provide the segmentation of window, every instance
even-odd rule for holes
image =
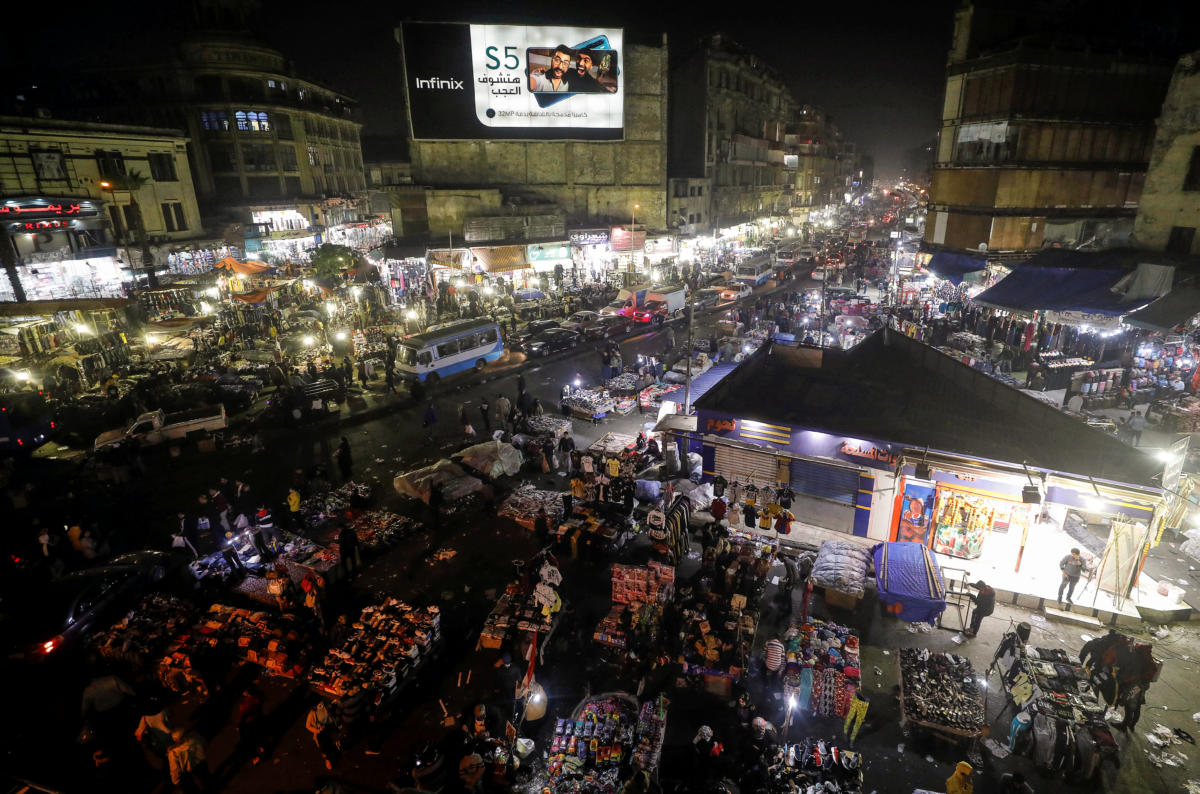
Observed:
[[[688,195],[692,197],[694,197],[697,195],[696,190],[696,186],[690,186],[689,189]]]
[[[416,359],[418,364],[427,366],[432,363],[432,356],[430,352],[426,350],[422,350],[417,354]]]
[[[276,171],[276,161],[274,151],[274,147],[268,144],[241,144],[241,150],[242,160],[245,170],[254,171]]]
[[[173,213],[174,213],[176,229],[179,231],[184,231],[187,229],[187,225],[182,204],[177,202],[172,204]]]
[[[165,202],[160,204],[165,230],[169,232],[173,232],[176,230],[174,220],[174,216],[171,209],[171,204]]]
[[[125,227],[131,231],[137,228],[137,217],[135,209],[132,205],[123,205],[122,207]]]
[[[1193,148],[1183,186],[1183,190],[1188,191],[1196,191],[1200,190],[1200,145]]]
[[[283,140],[289,140],[293,139],[292,127],[290,118],[286,115],[280,114],[276,114],[274,119],[275,129],[277,137]]]
[[[703,223],[703,214],[701,213],[697,213],[696,216],[696,222],[699,223]]]
[[[212,131],[228,131],[230,128],[229,123],[228,114],[222,111],[205,111],[200,113],[202,129]]]
[[[316,166],[320,164],[320,159],[318,151],[316,147],[309,145],[307,148],[308,161],[310,166]]]
[[[109,206],[110,221],[112,223],[114,239],[119,241],[125,237],[125,228],[117,206]]]
[[[228,143],[209,143],[207,148],[211,167],[214,172],[224,172],[237,171],[234,156],[234,149],[232,145]]]
[[[688,218],[688,223],[690,224],[695,223],[695,217],[694,213],[689,213]]]
[[[703,194],[703,186],[701,185],[697,187],[697,196],[702,196]]]
[[[163,153],[150,153],[148,157],[151,176],[154,181],[164,182],[173,181],[178,181],[178,177],[176,171],[174,155]]]
[[[1171,229],[1166,249],[1168,253],[1183,255],[1189,255],[1191,252],[1196,230],[1194,227],[1182,227],[1176,226]]]
[[[458,340],[451,340],[436,346],[436,350],[439,358],[446,358],[454,355],[459,352],[459,347]]]
[[[126,175],[126,170],[123,155],[118,151],[113,151],[97,150],[95,154],[99,171],[101,177],[110,178]]]
[[[62,181],[67,179],[63,153],[59,150],[43,150],[31,149],[30,154],[37,179]]]
[[[496,344],[498,337],[496,328],[490,328],[482,332],[481,337],[481,343],[484,345],[492,345]]]
[[[468,352],[478,347],[479,343],[478,334],[472,334],[460,338],[457,340],[459,345],[459,352]]]
[[[285,171],[297,171],[298,167],[296,153],[294,147],[290,146],[282,146],[279,151],[280,155],[280,159],[281,169]]]

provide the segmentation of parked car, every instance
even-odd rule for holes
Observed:
[[[596,311],[577,311],[562,323],[562,327],[572,331],[586,335],[588,329],[595,325],[601,316]]]
[[[537,320],[529,323],[526,327],[515,339],[506,340],[511,350],[522,352],[528,352],[528,346],[529,342],[547,330],[559,328],[560,326],[559,321],[543,320]]]
[[[727,301],[732,300],[738,300],[752,294],[752,289],[748,284],[742,283],[734,284],[721,290],[720,294],[722,299]]]
[[[631,310],[630,315],[635,322],[644,323],[652,323],[656,325],[660,325],[665,322],[669,315],[668,306],[665,301],[652,300],[647,302],[640,308]]]
[[[704,288],[696,292],[691,301],[691,305],[694,309],[699,310],[716,305],[721,300],[721,290],[714,288]]]
[[[167,440],[182,439],[195,432],[212,432],[225,428],[228,423],[224,405],[206,406],[169,414],[161,410],[142,414],[129,428],[120,428],[100,434],[94,442],[94,450],[100,450],[106,447],[115,446],[135,438],[144,446],[154,445]]]
[[[0,618],[8,659],[38,663],[62,655],[65,648],[77,647],[96,629],[106,627],[153,585],[163,580],[169,571],[170,555],[157,551],[139,551],[118,556],[105,565],[70,573],[39,588],[36,597],[7,603]]]
[[[530,338],[526,345],[526,352],[531,356],[539,357],[577,347],[579,339],[579,334],[563,328],[549,328]]]
[[[621,315],[601,316],[596,323],[584,331],[585,338],[592,339],[606,339],[627,334],[632,328],[632,323],[629,318]]]

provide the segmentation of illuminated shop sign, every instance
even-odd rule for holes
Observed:
[[[608,244],[610,237],[608,229],[579,229],[568,232],[568,237],[571,243],[577,245],[593,245]]]
[[[624,79],[622,61],[623,29],[433,23],[406,23],[400,29],[411,128],[414,139],[579,139],[620,140],[623,136]]]
[[[29,199],[9,199],[0,204],[0,221],[7,220],[31,221],[46,218],[81,217],[93,217],[99,214],[99,209],[93,202],[85,200],[65,199],[33,198]]]

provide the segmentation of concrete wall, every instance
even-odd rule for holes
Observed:
[[[554,203],[567,215],[568,223],[581,225],[628,222],[634,203],[640,204],[636,221],[654,230],[667,229],[666,187],[667,147],[667,49],[665,39],[662,47],[629,46],[624,56],[625,94],[625,140],[615,141],[413,141],[411,147],[413,182],[435,188],[467,186],[490,187],[501,192]],[[440,234],[451,228],[460,234],[462,219],[481,212],[479,207],[445,202],[430,208],[431,233]]]
[[[1200,51],[1179,59],[1159,120],[1151,161],[1134,229],[1134,240],[1137,247],[1165,251],[1173,227],[1200,228],[1200,191],[1183,191],[1183,185],[1196,147],[1200,147]],[[1200,234],[1193,239],[1190,253],[1200,253]]]

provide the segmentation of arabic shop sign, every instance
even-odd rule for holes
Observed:
[[[866,442],[852,441],[844,441],[839,448],[840,454],[855,459],[865,460],[890,466],[894,466],[897,461],[896,456],[885,448],[879,447]]]
[[[67,229],[72,227],[73,221],[69,219],[61,219],[49,218],[47,219],[15,222],[7,224],[10,232],[29,233]]]
[[[737,428],[737,422],[733,419],[724,419],[711,417],[706,420],[704,432],[708,433],[719,434],[727,432],[734,432]]]
[[[571,259],[570,246],[566,243],[544,244],[528,245],[525,250],[528,262],[555,262]]]
[[[85,200],[40,198],[6,199],[0,206],[0,221],[7,220],[27,222],[51,218],[93,217],[99,214],[99,210],[93,202]]]
[[[610,239],[609,229],[577,229],[568,231],[568,237],[571,243],[575,245],[593,245],[608,244]]]

